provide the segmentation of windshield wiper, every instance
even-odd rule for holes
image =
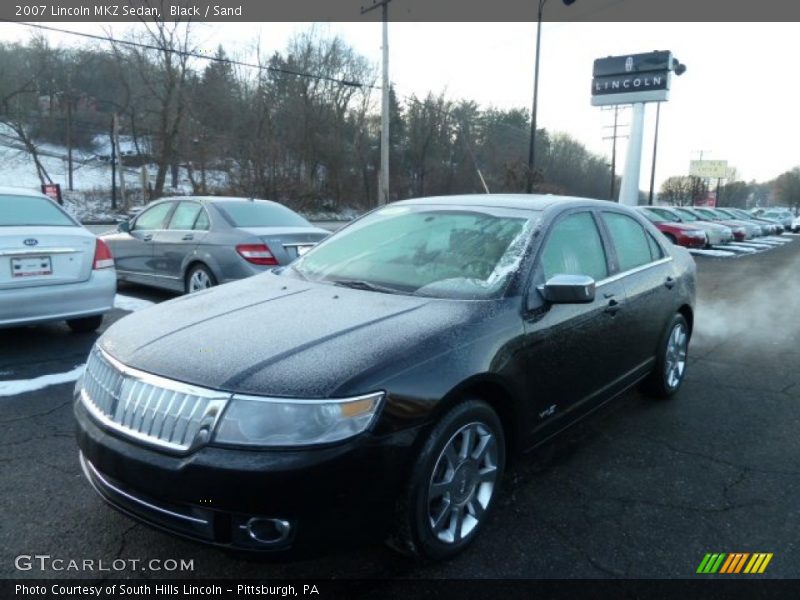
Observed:
[[[329,280],[335,285],[355,289],[385,293],[396,294],[402,293],[400,290],[393,288],[383,286],[363,280],[336,279],[334,280]]]

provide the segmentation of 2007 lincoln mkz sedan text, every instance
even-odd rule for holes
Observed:
[[[428,559],[446,558],[463,549],[478,534],[495,502],[507,462],[640,381],[653,396],[668,397],[678,390],[684,376],[694,310],[695,264],[686,250],[672,245],[639,213],[609,202],[549,196],[486,195],[415,199],[380,207],[336,233],[289,266],[149,308],[116,322],[97,342],[75,391],[81,466],[95,490],[112,505],[131,516],[171,532],[228,548],[304,552],[369,538],[389,539],[395,548]]]

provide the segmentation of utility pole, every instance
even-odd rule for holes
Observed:
[[[604,140],[612,139],[612,154],[611,171],[610,192],[609,199],[613,201],[615,196],[616,170],[616,154],[617,138],[627,138],[627,135],[618,135],[617,131],[619,127],[627,127],[629,124],[624,124],[620,125],[618,122],[619,112],[621,108],[623,110],[629,108],[626,106],[614,105],[614,122],[612,126],[606,126],[603,128],[613,128],[613,135],[603,137]]]
[[[382,205],[389,202],[389,74],[388,31],[388,3],[392,0],[383,0],[379,1],[373,0],[372,6],[360,9],[362,15],[381,6],[383,27],[382,36],[382,98],[380,164],[379,183],[378,204]]]
[[[648,201],[648,205],[652,206],[654,197],[654,188],[656,165],[658,139],[660,115],[660,110],[661,102],[657,102],[657,108],[654,141],[652,162],[650,184]]]
[[[116,193],[116,154],[115,131],[115,120],[112,116],[111,130],[110,131],[111,155],[112,183],[111,198],[111,206],[112,210],[117,210]]]
[[[120,194],[121,206],[125,209],[127,209],[126,195],[126,189],[124,177],[124,167],[122,159],[122,152],[119,140],[119,121],[117,113],[114,111],[112,119],[112,127],[114,139],[114,145],[120,158],[119,171]]]
[[[539,76],[539,69],[543,11],[547,0],[538,0],[537,23],[537,31],[535,53],[534,80],[534,84],[532,108],[528,163],[528,175],[526,188],[526,192],[530,194],[533,190],[533,182],[535,171],[535,140],[537,133],[537,119]],[[576,0],[561,0],[565,6],[571,6]]]
[[[66,95],[67,101],[66,139],[67,143],[68,178],[68,188],[71,192],[73,189],[73,158],[72,135],[72,95],[69,90]]]

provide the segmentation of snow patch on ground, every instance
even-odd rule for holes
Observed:
[[[715,246],[714,249],[741,254],[752,254],[758,251],[752,248],[746,247],[735,246],[731,244],[721,246]]]
[[[25,380],[12,380],[0,381],[0,397],[9,396],[13,396],[42,389],[52,385],[57,385],[76,381],[84,371],[85,364],[82,364],[65,373],[51,374]]]
[[[731,246],[732,245],[744,248],[749,248],[757,250],[765,250],[771,248],[771,246],[766,244],[761,244],[753,242],[731,242]]]
[[[737,255],[733,252],[724,250],[710,249],[689,249],[690,253],[696,255],[718,257],[731,257]]]
[[[114,304],[115,308],[126,311],[133,312],[152,306],[154,302],[121,294],[116,294]]]

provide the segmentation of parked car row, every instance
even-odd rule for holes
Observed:
[[[756,216],[739,208],[682,207],[642,206],[638,208],[672,243],[689,248],[708,248],[722,245],[735,241],[740,242],[767,235],[779,235],[788,229],[782,222],[763,216]]]
[[[786,230],[793,230],[796,218],[790,209],[778,207],[772,207],[770,208],[757,208],[750,211],[751,214],[757,217],[765,218],[778,221],[783,225]]]
[[[327,231],[313,226],[304,218],[283,205],[271,201],[239,198],[193,197],[170,198],[154,202],[117,227],[116,231],[96,237],[52,200],[38,192],[15,188],[0,188],[0,328],[64,320],[76,332],[95,331],[102,323],[103,315],[113,308],[118,280],[189,293],[253,275],[291,262],[328,235]]]

